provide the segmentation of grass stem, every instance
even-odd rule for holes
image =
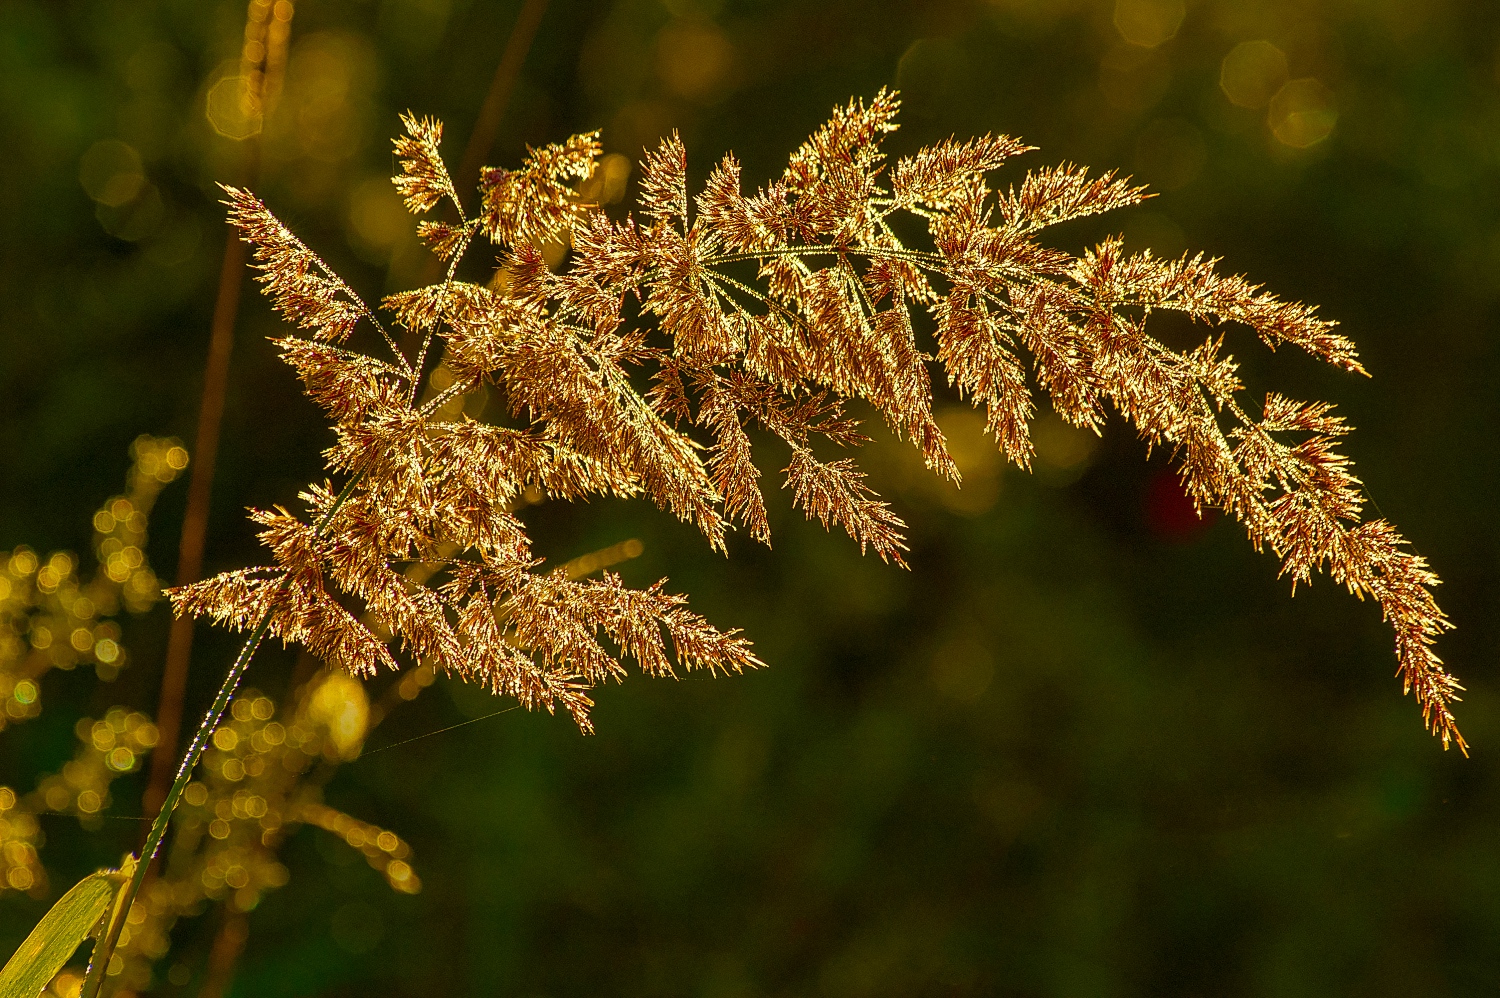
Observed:
[[[115,915],[96,945],[80,998],[96,998],[130,909],[164,838],[171,815],[259,646],[271,627],[272,613],[268,610],[250,632],[230,666],[212,704],[197,729],[150,829],[132,878],[126,886],[123,900],[115,907]],[[322,536],[364,475],[355,474],[316,524],[316,535]]]
[[[211,706],[199,726],[152,825],[133,875],[126,887],[124,901],[115,908],[115,916],[96,945],[80,998],[96,998],[130,909],[165,834],[172,813],[209,741],[261,642],[271,627],[271,614],[268,610],[250,633],[230,667]]]

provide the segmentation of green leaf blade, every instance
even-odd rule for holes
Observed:
[[[117,871],[99,871],[85,878],[68,891],[44,916],[0,971],[0,998],[36,998],[63,967],[82,942],[95,935],[102,918],[109,909],[123,882]]]

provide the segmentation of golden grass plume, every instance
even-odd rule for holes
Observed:
[[[517,170],[485,169],[478,215],[465,216],[440,153],[441,125],[407,115],[395,183],[415,215],[450,202],[458,222],[421,221],[418,233],[449,266],[441,283],[386,297],[380,318],[250,192],[226,187],[231,219],[252,245],[264,288],[288,320],[309,334],[276,341],[338,434],[326,464],[345,484],[310,487],[307,520],[279,508],[252,512],[275,562],[172,591],[175,609],[244,628],[268,616],[270,631],[360,675],[395,665],[386,635],[416,658],[548,711],[562,705],[588,731],[589,687],[624,674],[624,659],[657,676],[682,668],[736,671],[761,665],[742,636],[713,628],[662,585],[631,590],[615,574],[584,582],[543,568],[514,509],[520,497],[643,496],[700,530],[718,550],[735,524],[768,545],[771,531],[747,427],[760,427],[790,453],[782,478],[795,506],[897,564],[906,549],[902,520],[870,489],[850,452],[864,443],[849,403],[868,405],[941,476],[960,477],[932,413],[935,374],[986,413],[988,429],[1007,458],[1028,468],[1037,395],[1072,424],[1097,430],[1112,409],[1174,455],[1181,482],[1199,508],[1218,507],[1240,520],[1254,546],[1272,550],[1295,585],[1321,570],[1359,596],[1375,598],[1395,632],[1398,670],[1433,734],[1464,749],[1450,708],[1460,688],[1431,648],[1450,623],[1431,596],[1438,579],[1389,522],[1365,518],[1362,487],[1337,444],[1348,428],[1329,406],[1271,395],[1252,406],[1223,343],[1222,326],[1249,326],[1270,349],[1289,344],[1348,372],[1363,374],[1352,343],[1310,307],[1280,299],[1200,255],[1166,260],[1111,239],[1076,256],[1039,241],[1050,225],[1139,203],[1145,189],[1071,165],[1032,170],[1008,187],[991,186],[990,175],[1029,147],[1004,135],[940,142],[890,164],[880,143],[896,127],[896,93],[844,105],[794,153],[782,175],[747,194],[737,160],[727,155],[690,197],[685,146],[674,134],[642,161],[638,215],[616,221],[575,193],[601,151],[594,133],[534,150]],[[1147,331],[1158,311],[1179,312],[1210,327],[1200,346],[1177,352]],[[458,264],[480,234],[502,253],[502,279],[483,284],[458,280]],[[500,395],[510,426],[450,416],[449,400],[483,386]],[[438,340],[452,383],[422,402],[420,388]],[[362,324],[378,331],[391,353],[383,360],[343,346]],[[553,241],[571,247],[566,265],[554,272],[539,247]],[[412,584],[403,565],[441,562],[430,583]],[[408,356],[393,328],[418,345]],[[917,246],[897,232],[925,231]]]

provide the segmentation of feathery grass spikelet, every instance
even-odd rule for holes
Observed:
[[[639,217],[615,221],[574,193],[601,151],[595,132],[531,151],[519,170],[485,170],[477,216],[465,216],[439,154],[440,125],[407,114],[396,184],[415,213],[452,200],[460,226],[424,222],[423,238],[450,266],[443,283],[389,297],[384,305],[424,341],[415,361],[401,354],[369,309],[249,193],[229,189],[231,217],[254,247],[267,292],[288,319],[321,340],[344,341],[361,321],[374,323],[396,354],[391,364],[296,338],[279,343],[336,428],[328,466],[348,481],[339,501],[330,486],[309,492],[318,528],[281,510],[254,513],[277,564],[173,591],[176,608],[241,627],[269,611],[272,631],[361,672],[393,661],[340,600],[356,597],[367,619],[418,659],[548,710],[564,706],[587,731],[588,689],[635,661],[647,674],[672,674],[675,666],[737,671],[760,664],[741,637],[713,629],[660,587],[630,591],[614,575],[586,584],[540,567],[514,505],[523,493],[574,501],[594,495],[642,495],[699,530],[718,549],[736,524],[767,545],[771,534],[748,426],[762,428],[791,453],[781,475],[795,507],[901,564],[904,524],[867,485],[852,456],[819,456],[814,439],[852,450],[865,442],[845,403],[867,404],[941,476],[960,479],[932,413],[934,373],[987,413],[987,427],[1008,459],[1028,468],[1038,393],[1068,422],[1097,431],[1113,409],[1151,445],[1169,448],[1192,501],[1236,516],[1255,546],[1275,552],[1295,586],[1319,571],[1379,604],[1395,632],[1398,668],[1432,732],[1464,749],[1450,707],[1460,687],[1431,649],[1450,623],[1431,596],[1438,579],[1388,522],[1365,519],[1362,486],[1336,444],[1348,429],[1327,405],[1269,396],[1253,415],[1222,327],[1247,325],[1272,349],[1288,343],[1346,371],[1363,374],[1352,343],[1308,306],[1281,300],[1201,255],[1164,260],[1109,239],[1077,256],[1037,241],[1050,225],[1139,203],[1147,193],[1126,179],[1069,165],[1033,170],[1001,192],[988,175],[1030,148],[1006,135],[940,142],[889,165],[879,143],[896,126],[897,94],[884,89],[868,102],[851,100],[794,153],[781,176],[746,195],[738,162],[727,155],[690,198],[686,147],[674,133],[642,161]],[[504,281],[487,287],[455,279],[462,252],[480,231],[501,250]],[[447,418],[446,402],[485,384],[522,428]],[[1147,330],[1158,311],[1178,312],[1211,328],[1199,347],[1173,351]],[[419,405],[416,382],[431,342],[442,337],[453,385]],[[891,222],[902,213],[919,221],[929,244],[909,247]],[[435,580],[416,585],[401,571],[409,562],[442,563]],[[555,273],[539,249],[546,242],[571,246],[569,264]],[[935,352],[927,353],[921,323],[932,321]]]

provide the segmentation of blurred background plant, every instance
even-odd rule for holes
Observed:
[[[422,884],[409,863],[410,847],[393,834],[322,804],[321,788],[340,763],[357,758],[368,730],[389,712],[388,704],[373,718],[362,683],[311,663],[283,725],[272,700],[248,690],[236,698],[178,812],[164,874],[151,882],[124,929],[110,966],[106,994],[127,996],[153,984],[153,965],[171,950],[170,933],[178,918],[203,914],[212,902],[224,902],[222,923],[199,982],[201,992],[223,994],[248,933],[244,918],[265,891],[285,885],[290,874],[275,856],[285,835],[304,823],[325,829],[360,851],[397,891],[416,893]],[[107,618],[123,610],[145,614],[160,597],[158,582],[144,556],[149,514],[159,491],[186,467],[189,455],[176,439],[142,436],[132,444],[127,494],[109,499],[93,517],[96,572],[88,584],[79,584],[74,555],[57,551],[43,563],[25,546],[0,556],[5,658],[0,676],[10,687],[7,717],[12,724],[41,715],[40,678],[51,668],[69,669],[91,660],[100,681],[111,682],[128,660],[118,624]],[[42,776],[33,792],[19,798],[13,788],[0,785],[0,896],[19,891],[38,899],[50,897],[48,876],[38,852],[47,840],[38,817],[71,813],[88,831],[101,832],[110,813],[112,783],[136,771],[158,743],[158,727],[147,715],[116,705],[100,721],[84,716],[73,727],[79,746],[60,772]],[[396,702],[412,699],[434,679],[430,669],[417,668],[393,689]],[[80,966],[59,972],[50,989],[61,998],[76,998],[84,977]],[[193,980],[192,969],[179,962],[166,980]],[[605,552],[599,565],[627,558],[630,552]]]
[[[92,518],[96,568],[88,582],[81,581],[77,556],[67,551],[54,552],[43,562],[25,545],[0,554],[0,689],[6,694],[0,728],[37,717],[42,711],[41,678],[52,669],[72,670],[81,663],[92,663],[99,679],[109,683],[129,661],[116,617],[124,610],[143,615],[161,598],[159,583],[145,556],[149,514],[162,487],[175,479],[188,462],[188,454],[175,439],[141,435],[129,446],[132,462],[127,478],[127,494],[108,499]],[[109,785],[118,774],[131,772],[158,741],[156,728],[144,715],[116,707],[102,721],[80,718],[75,730],[86,746],[59,774],[46,777],[33,795],[21,800],[10,786],[0,786],[0,895],[21,891],[36,899],[49,897],[49,882],[37,852],[46,839],[37,819],[45,811],[72,811],[86,827],[99,828],[99,813],[110,805]]]
[[[1500,305],[1500,16],[1489,4],[1380,1],[930,0],[922,3],[648,0],[548,4],[484,161],[514,164],[525,146],[601,126],[607,155],[590,195],[614,205],[629,195],[641,149],[675,126],[692,163],[735,149],[751,177],[767,175],[829,108],[887,83],[902,88],[905,124],[892,152],[952,134],[1019,134],[1043,149],[1040,161],[1121,167],[1163,195],[1104,224],[1072,223],[1073,249],[1123,225],[1127,244],[1169,254],[1204,246],[1283,295],[1320,304],[1358,343],[1374,378],[1354,381],[1290,355],[1242,351],[1250,382],[1339,401],[1358,428],[1352,451],[1381,511],[1403,527],[1449,583],[1439,595],[1460,627],[1442,646],[1470,693],[1461,715],[1476,758],[1444,755],[1392,693],[1386,637],[1374,613],[1325,584],[1287,598],[1272,561],[1255,557],[1232,525],[1197,520],[1161,461],[1114,424],[1099,441],[1043,415],[1034,479],[1005,468],[969,413],[940,412],[966,487],[940,486],[894,446],[874,482],[914,524],[909,575],[783,514],[774,555],[741,541],[728,562],[640,505],[597,503],[583,514],[542,505],[524,513],[541,551],[572,556],[639,536],[645,553],[623,570],[628,582],[670,574],[698,611],[744,626],[772,668],[732,681],[632,684],[601,692],[597,737],[519,711],[343,763],[321,782],[322,803],[410,842],[425,890],[389,890],[362,852],[285,820],[274,860],[295,872],[248,911],[183,920],[154,993],[191,993],[243,945],[234,994],[1475,994],[1500,984],[1494,745],[1500,535],[1484,498],[1496,493],[1497,327]],[[0,121],[10,143],[0,190],[0,547],[8,580],[79,569],[34,553],[87,548],[89,498],[116,489],[119,453],[142,431],[194,434],[220,264],[222,211],[212,184],[244,171],[245,142],[260,146],[257,189],[368,298],[421,283],[428,263],[389,180],[388,140],[405,108],[443,118],[460,149],[474,123],[523,4],[472,0],[304,0],[274,113],[243,114],[245,3],[8,2],[0,31]],[[103,685],[89,669],[16,679],[6,701],[0,822],[75,756],[75,728],[136,755],[153,712],[169,626],[162,610],[84,625],[59,601],[58,647],[95,666],[104,637],[131,651],[133,666]],[[278,330],[266,305],[246,298],[240,311],[208,527],[209,571],[257,558],[238,508],[293,496],[329,441],[263,337]],[[0,949],[20,940],[62,886],[138,844],[138,822],[24,816],[45,834],[49,877],[0,895]],[[419,698],[381,730],[396,743],[496,709],[459,684]],[[247,739],[273,722],[289,729],[314,665],[258,660],[251,682],[283,708],[260,719],[247,692]],[[203,774],[204,800],[185,811],[244,845],[267,831],[217,772]],[[166,490],[153,513],[153,548],[165,564],[178,540],[186,496]],[[112,816],[139,816],[143,776],[120,776],[109,787]],[[230,640],[204,630],[194,663],[227,660]],[[26,681],[46,711],[22,725],[10,711]],[[185,703],[206,704],[218,674],[194,667]],[[393,676],[370,687],[375,706],[405,701]]]
[[[21,545],[0,554],[0,704],[0,730],[41,713],[40,679],[52,668],[68,670],[90,663],[101,680],[112,681],[129,660],[119,641],[122,632],[115,618],[123,611],[142,615],[162,598],[160,583],[145,557],[148,519],[161,487],[174,480],[188,463],[188,454],[175,439],[158,439],[143,435],[130,444],[131,464],[126,494],[111,498],[93,515],[93,550],[97,566],[86,583],[80,576],[77,556],[67,551],[52,552],[43,562],[31,548]]]

